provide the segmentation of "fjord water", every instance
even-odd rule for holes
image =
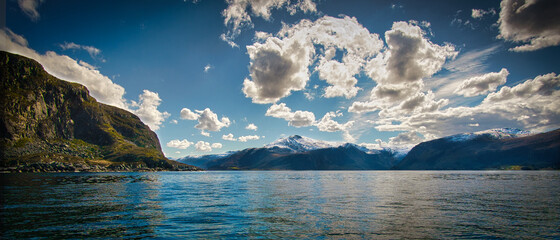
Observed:
[[[1,236],[8,239],[37,237],[60,238],[108,237],[133,238],[336,238],[394,239],[399,238],[560,238],[560,171],[301,171],[227,171],[221,172],[96,173],[58,173],[2,174]]]

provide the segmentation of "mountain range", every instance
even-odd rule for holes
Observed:
[[[261,148],[252,148],[215,155],[189,156],[177,160],[182,162],[210,170],[473,170],[496,169],[560,169],[560,129],[540,134],[535,134],[517,129],[507,128],[501,128],[471,133],[459,134],[429,141],[418,144],[407,153],[400,150],[387,148],[376,150],[349,143],[331,142],[321,141],[297,135],[279,139]]]
[[[2,171],[123,171],[146,170],[198,170],[198,168],[182,163],[167,159],[162,152],[157,135],[135,115],[125,110],[100,103],[90,96],[87,88],[79,84],[63,81],[47,73],[39,63],[31,59],[5,52],[0,52],[0,94],[1,98],[0,107],[0,167]]]

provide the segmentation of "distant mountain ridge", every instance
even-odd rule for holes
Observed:
[[[511,129],[499,129],[480,132],[473,134],[464,134],[447,137],[421,143],[414,147],[401,162],[393,168],[397,170],[474,170],[497,169],[560,169],[560,129],[544,133],[537,134]]]
[[[499,128],[471,133],[458,134],[433,140],[418,144],[408,152],[402,149],[370,149],[351,143],[330,142],[317,140],[297,135],[281,138],[260,148],[250,148],[218,155],[209,155],[194,157],[186,157],[178,160],[209,170],[387,170],[391,169],[400,170],[455,170],[510,169],[560,169],[560,130],[539,134],[512,128]]]
[[[285,138],[281,138],[269,144],[265,145],[265,148],[272,148],[276,147],[288,150],[292,152],[303,152],[315,150],[325,148],[333,148],[338,147],[344,144],[344,143],[333,142],[323,141],[312,139],[307,137],[303,137],[299,135],[293,135]]]
[[[383,150],[373,150],[350,143],[322,141],[298,135],[294,135],[285,138],[281,138],[260,148],[250,148],[225,154],[198,156],[188,156],[177,160],[182,162],[210,170],[385,170],[389,169],[398,161],[403,158],[396,156],[397,154],[387,149]]]
[[[0,167],[4,171],[127,171],[138,170],[197,170],[195,167],[167,159],[163,154],[156,134],[152,131],[135,115],[125,110],[100,103],[90,96],[87,88],[79,84],[63,81],[47,73],[38,62],[18,55],[0,51],[0,95],[2,99],[0,106]]]
[[[497,129],[492,129],[481,131],[470,133],[466,133],[458,134],[446,137],[443,139],[448,139],[452,141],[467,141],[482,136],[486,136],[490,138],[497,139],[505,139],[523,137],[534,135],[534,133],[515,128],[495,128]]]

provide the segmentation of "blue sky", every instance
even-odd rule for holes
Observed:
[[[165,153],[170,157],[215,153],[261,146],[283,136],[297,134],[328,141],[349,141],[373,148],[410,145],[433,138],[500,127],[513,127],[540,132],[560,127],[560,80],[559,76],[560,34],[560,4],[556,1],[385,1],[281,0],[264,2],[249,0],[208,1],[96,1],[6,0],[6,25],[1,34],[1,49],[35,58],[52,74],[59,78],[84,84],[98,101],[120,107],[135,113],[157,133]]]

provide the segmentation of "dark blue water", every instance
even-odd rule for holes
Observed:
[[[113,238],[266,238],[374,239],[417,238],[501,238],[560,239],[560,171],[438,172],[408,171],[397,172],[387,171],[320,171],[300,172],[290,171],[266,172],[170,172],[148,173],[75,173],[43,174],[2,174],[1,207],[1,236],[6,239],[43,237],[50,238],[83,238],[90,237]]]

